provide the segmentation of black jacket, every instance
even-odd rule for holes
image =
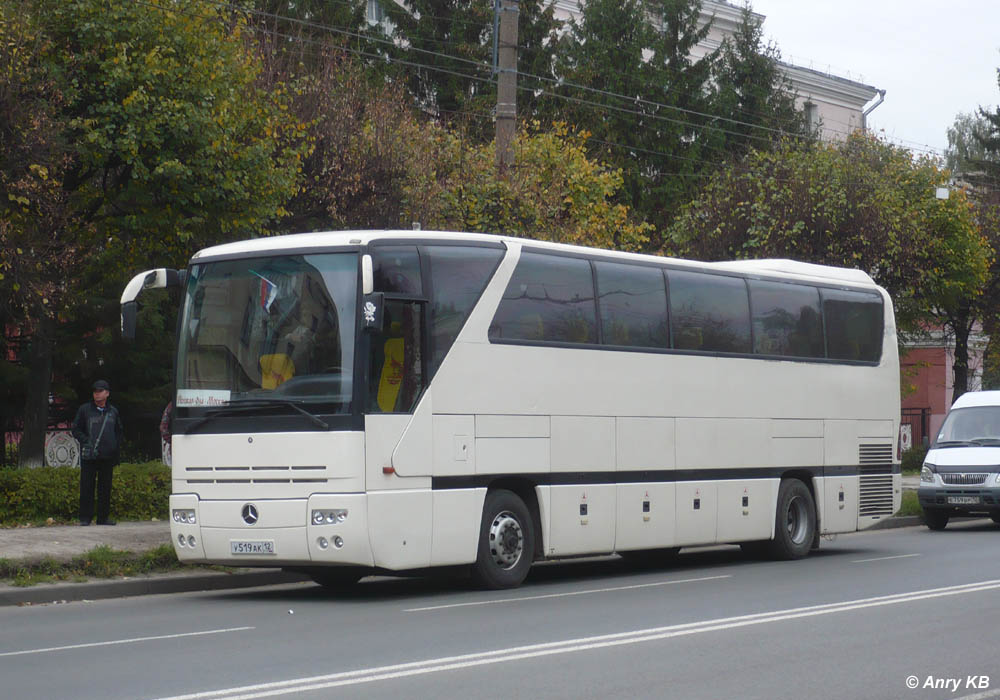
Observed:
[[[123,438],[123,427],[118,410],[109,403],[105,403],[105,410],[101,411],[93,401],[83,404],[78,410],[73,424],[72,435],[79,441],[82,450],[84,445],[91,444],[100,434],[100,441],[97,445],[97,459],[119,462],[119,454]],[[107,414],[107,423],[101,433],[102,425],[105,418]]]

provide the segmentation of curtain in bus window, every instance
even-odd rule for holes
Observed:
[[[819,290],[811,286],[750,280],[749,284],[753,325],[754,350],[756,354],[821,358],[825,355],[821,320]]]
[[[430,262],[431,286],[431,316],[430,320],[431,352],[429,372],[432,377],[451,347],[496,268],[504,251],[496,248],[461,246],[436,246],[427,246],[424,250]]]
[[[603,343],[607,345],[658,348],[669,348],[669,337],[667,323],[667,301],[664,279],[661,269],[607,262],[595,262]]]
[[[749,304],[744,280],[740,278],[674,270],[669,270],[668,277],[671,329],[674,349],[740,353],[749,353],[751,349]]]
[[[592,276],[589,260],[523,252],[490,327],[489,336],[491,340],[517,340],[571,343],[597,343],[596,311]]]
[[[882,350],[883,326],[883,304],[881,296],[875,293],[855,292],[851,291],[823,289],[822,294],[828,353],[828,357],[835,359],[877,362],[880,358]]]

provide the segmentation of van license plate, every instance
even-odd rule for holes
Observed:
[[[976,496],[949,496],[947,500],[949,504],[958,505],[965,505],[980,504],[980,497]]]
[[[274,541],[239,541],[231,540],[231,554],[236,555],[275,555],[275,550]]]

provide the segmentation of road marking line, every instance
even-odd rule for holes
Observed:
[[[14,656],[85,648],[125,644],[149,641],[208,635],[251,630],[256,628],[251,626],[193,632],[135,638],[52,647],[6,652],[0,652],[0,657]]]
[[[912,554],[898,555],[883,557],[866,559],[858,560],[852,560],[851,563],[862,563],[888,560],[906,558],[923,556],[919,553],[914,553]]]
[[[986,700],[1000,696],[1000,689],[993,690],[989,690],[984,692],[963,696],[959,698],[955,698],[955,700]]]
[[[561,593],[488,600],[405,609],[404,612],[420,612],[454,608],[480,606],[507,603],[554,598],[566,597],[597,593],[612,592],[687,583],[731,578],[733,575],[720,575],[716,576],[666,581],[652,583],[576,591]]]
[[[975,583],[782,610],[582,638],[536,644],[343,672],[325,675],[174,696],[159,700],[205,700],[221,698],[228,700],[250,700],[433,673],[526,659],[648,642],[708,632],[727,630],[754,625],[856,610],[983,591],[1000,589],[1000,579]]]

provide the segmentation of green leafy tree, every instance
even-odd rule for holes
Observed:
[[[976,295],[986,277],[991,253],[976,226],[970,201],[959,191],[946,201],[935,198],[935,188],[947,182],[947,174],[928,159],[914,159],[910,152],[859,132],[838,145],[789,142],[772,151],[752,150],[740,164],[715,173],[700,198],[687,205],[669,231],[673,252],[708,260],[778,257],[863,269],[893,295],[899,327],[904,331],[917,331],[923,324],[941,319],[943,310],[955,309],[964,298]]]
[[[168,4],[106,2],[102,0],[2,0],[4,18],[19,16],[23,21],[4,24],[14,41],[35,41],[27,60],[27,79],[4,72],[3,110],[15,113],[16,95],[37,96],[50,89],[55,99],[36,98],[46,126],[19,126],[52,145],[24,146],[41,154],[36,160],[4,159],[5,178],[34,187],[36,195],[8,198],[3,217],[5,244],[54,259],[63,273],[52,272],[60,297],[41,295],[41,304],[21,306],[24,317],[14,319],[32,335],[22,455],[23,463],[40,463],[53,344],[60,343],[60,319],[69,318],[87,297],[113,298],[131,272],[149,266],[182,262],[193,249],[238,235],[267,232],[267,222],[283,214],[282,205],[295,191],[303,150],[297,139],[303,127],[287,116],[287,93],[266,93],[257,86],[258,66],[244,39],[245,19],[216,3],[199,0],[177,0]],[[101,327],[117,326],[117,309],[110,306],[99,315]],[[91,291],[79,282],[88,275],[105,287]],[[26,244],[40,240],[58,248],[44,252]],[[48,212],[52,223],[37,221],[34,212]]]
[[[583,137],[570,132],[562,124],[553,132],[519,133],[515,146],[517,178],[496,178],[494,144],[467,147],[453,134],[443,131],[426,144],[425,160],[436,164],[435,169],[416,169],[406,187],[405,214],[426,228],[485,231],[581,245],[637,251],[646,244],[650,225],[634,222],[627,207],[615,201],[622,183],[621,172],[588,159]]]
[[[987,278],[978,293],[969,295],[958,304],[946,321],[946,328],[953,334],[956,345],[956,376],[954,398],[958,397],[967,387],[967,379],[961,380],[958,373],[968,376],[969,364],[967,360],[969,339],[977,325],[984,331],[988,339],[983,358],[984,370],[984,388],[1000,388],[1000,254],[1000,193],[993,173],[1000,168],[1000,149],[990,150],[988,146],[991,123],[987,117],[980,114],[959,114],[947,133],[949,145],[946,151],[946,161],[954,180],[962,183],[974,209],[976,225],[992,252]]]

